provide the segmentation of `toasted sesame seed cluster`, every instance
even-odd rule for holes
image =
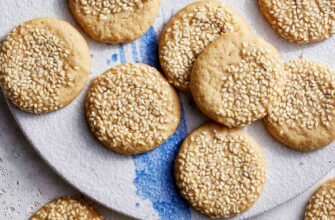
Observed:
[[[260,0],[259,3],[262,12],[277,32],[284,38],[291,42],[303,43],[307,43],[320,41],[330,37],[331,35],[335,34],[335,0],[287,0],[283,1],[273,0]]]
[[[63,197],[54,200],[50,202],[37,211],[30,219],[33,220],[56,220],[54,219],[61,220],[76,219],[85,220],[101,220],[105,219],[86,201],[80,199],[76,199],[69,197]]]
[[[236,13],[222,5],[221,3],[213,1],[200,1],[184,8],[173,17],[166,26],[161,36],[160,45],[160,59],[161,65],[170,83],[184,91],[188,91],[191,72],[194,63],[199,54],[212,42],[221,35],[228,32],[249,31],[249,28],[242,18]]]
[[[249,209],[256,201],[260,195],[265,182],[265,163],[262,152],[254,140],[241,130],[237,129],[228,129],[222,126],[215,124],[208,124],[199,128],[188,136],[182,145],[175,162],[175,173],[176,181],[182,196],[188,200],[192,206],[201,212],[212,217],[219,217],[228,218],[241,213]]]
[[[335,139],[335,73],[330,71],[329,67],[320,65],[314,62],[303,60],[296,60],[285,64],[285,68],[288,73],[288,79],[284,88],[283,94],[277,104],[266,119],[265,122],[271,133],[286,144],[298,150],[313,150],[318,149],[327,145]]]
[[[114,67],[98,78],[94,81],[89,92],[86,103],[87,119],[91,129],[98,139],[108,147],[117,152],[125,154],[136,154],[145,152],[151,150],[164,142],[167,138],[173,134],[178,125],[180,118],[180,103],[178,95],[159,72],[155,69],[144,64],[125,64]]]
[[[82,89],[88,78],[90,66],[89,50],[85,41],[78,32],[68,24],[62,21],[49,19],[36,19],[27,22],[14,29],[7,37],[1,45],[0,50],[0,84],[6,96],[17,106],[26,111],[34,113],[44,113],[56,110],[63,107],[71,102],[79,93]],[[64,30],[68,31],[66,34],[73,36],[73,42],[65,41],[61,38],[59,33],[60,23]],[[81,49],[71,48],[70,43],[82,48]]]
[[[328,220],[335,219],[335,179],[331,179],[321,186],[314,194],[311,198],[305,212],[305,220]]]
[[[193,68],[191,79],[191,89],[194,99],[201,111],[214,120],[228,127],[233,127],[244,126],[264,117],[270,110],[272,105],[276,103],[282,89],[286,76],[281,59],[275,49],[270,45],[264,41],[258,38],[243,35],[238,33],[232,33],[221,37],[216,41],[209,45],[197,60]]]

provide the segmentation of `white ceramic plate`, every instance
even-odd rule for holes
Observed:
[[[98,143],[88,130],[84,114],[84,100],[87,89],[69,106],[57,112],[41,116],[37,116],[23,112],[10,105],[12,111],[18,123],[34,148],[56,172],[83,193],[100,203],[110,208],[133,217],[152,219],[156,218],[167,219],[196,219],[204,217],[194,211],[180,198],[175,186],[172,173],[173,161],[179,146],[185,136],[193,129],[206,120],[198,111],[195,106],[186,95],[182,95],[183,115],[181,123],[175,135],[159,148],[147,154],[131,157],[120,156],[111,152]],[[330,146],[320,151],[309,153],[299,153],[282,146],[271,137],[264,128],[260,121],[245,129],[259,142],[265,152],[267,164],[267,180],[265,189],[260,199],[252,209],[238,218],[255,216],[286,202],[307,189],[334,167],[335,157],[335,146]],[[148,63],[153,66],[159,66],[157,52],[157,38],[165,22],[178,10],[192,1],[188,0],[163,0],[161,12],[154,25],[142,38],[131,44],[115,46],[97,43],[87,38],[91,50],[93,63],[91,78],[102,73],[110,67],[117,64],[131,61]],[[225,0],[221,1],[240,12],[247,20],[255,32],[276,46],[286,60],[302,57],[331,65],[335,70],[335,38],[316,44],[302,46],[285,42],[274,32],[259,12],[256,0]],[[4,37],[9,31],[22,22],[37,17],[54,17],[67,20],[79,29],[68,9],[66,0],[0,0],[0,36]]]

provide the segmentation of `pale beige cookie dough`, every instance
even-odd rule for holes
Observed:
[[[101,42],[114,44],[131,42],[142,36],[150,27],[154,22],[159,12],[160,6],[160,0],[111,0],[107,1],[95,0],[68,0],[70,8],[74,16],[86,33],[94,39]]]
[[[194,63],[197,57],[207,46],[210,43],[216,39],[221,35],[228,32],[238,32],[242,31],[246,32],[250,32],[250,29],[247,23],[235,12],[217,1],[200,1],[189,5],[181,10],[173,17],[170,20],[165,27],[160,38],[159,53],[161,66],[170,83],[179,89],[188,92],[189,90],[189,84],[191,71]]]
[[[306,209],[305,216],[304,220],[331,220],[335,219],[335,179],[330,179],[332,180],[329,180],[320,187],[314,194],[310,199],[309,203]]]
[[[264,186],[266,175],[265,160],[261,149],[255,141],[246,133],[239,129],[231,129],[215,124],[206,124],[192,132],[185,140],[182,145],[175,161],[175,177],[182,196],[197,210],[211,217],[220,218],[227,218],[235,216],[244,212],[251,208],[260,196]]]
[[[51,201],[45,205],[34,214],[32,216],[29,220],[67,220],[71,219],[82,220],[103,220],[104,218],[95,210],[93,206],[86,201],[82,199],[73,198],[69,197],[62,197]]]
[[[259,3],[261,11],[272,26],[282,37],[291,42],[304,43],[318,42],[330,37],[331,35],[335,34],[335,0],[259,0]]]
[[[330,71],[329,67],[323,66],[314,62],[303,60],[296,60],[285,64],[285,68],[288,73],[288,79],[284,89],[284,93],[277,105],[264,120],[266,127],[273,136],[281,142],[294,149],[302,151],[309,151],[319,149],[328,145],[335,139],[335,72]]]
[[[274,47],[260,38],[254,36],[249,34],[237,33],[230,33],[222,36],[208,46],[196,61],[191,76],[191,83],[190,85],[193,98],[201,111],[209,117],[218,122],[228,127],[235,127],[244,126],[264,117],[270,110],[273,105],[277,100],[285,82],[286,75],[281,58]]]
[[[124,154],[137,154],[146,152],[157,147],[167,140],[175,131],[180,120],[181,114],[181,109],[179,97],[174,89],[166,80],[161,73],[154,68],[144,64],[123,64],[115,67],[109,70],[101,76],[94,80],[88,93],[86,104],[86,113],[88,122],[91,129],[95,136],[107,147],[116,152]]]
[[[0,84],[5,95],[17,106],[23,110],[34,113],[45,113],[57,110],[67,105],[75,99],[79,94],[88,80],[91,65],[89,48],[85,40],[76,29],[66,22],[61,20],[46,18],[38,18],[22,24],[16,28],[5,38],[0,47]]]

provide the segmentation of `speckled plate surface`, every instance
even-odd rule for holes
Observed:
[[[152,152],[142,155],[131,157],[120,156],[111,152],[98,143],[88,130],[84,114],[84,100],[87,89],[69,106],[57,112],[41,116],[37,116],[23,112],[10,105],[12,111],[18,123],[34,148],[57,173],[86,195],[110,208],[133,217],[149,219],[195,219],[204,218],[188,206],[179,196],[174,183],[172,171],[173,161],[180,144],[187,134],[206,120],[198,111],[195,106],[186,95],[181,94],[183,110],[182,120],[175,134],[164,144]],[[265,189],[260,199],[252,209],[237,218],[244,218],[258,215],[291,199],[307,189],[334,167],[335,159],[335,145],[312,153],[299,153],[284,147],[273,139],[264,128],[261,121],[245,128],[258,142],[265,152],[267,164],[267,180]],[[154,25],[142,38],[131,44],[115,46],[97,43],[87,38],[91,50],[93,63],[91,78],[102,73],[110,67],[117,64],[131,61],[142,62],[158,67],[157,39],[164,24],[175,12],[192,1],[188,0],[163,0],[161,12]],[[335,70],[335,37],[321,43],[302,46],[287,43],[279,37],[266,22],[259,12],[256,0],[221,0],[225,3],[241,13],[247,20],[254,31],[276,46],[286,60],[302,57],[331,65]],[[0,36],[4,37],[12,28],[29,19],[37,17],[57,17],[68,21],[78,28],[68,9],[66,0],[0,0]]]

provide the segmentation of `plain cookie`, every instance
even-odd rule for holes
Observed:
[[[90,54],[88,46],[84,38],[67,22],[60,20],[45,18],[38,18],[22,24],[13,30],[6,38],[3,42],[0,48],[0,84],[6,96],[17,106],[23,110],[34,113],[45,113],[57,110],[67,105],[75,99],[82,90],[88,79],[90,72]]]
[[[247,125],[267,115],[271,108],[277,101],[284,84],[286,76],[281,58],[274,47],[260,38],[254,36],[249,34],[239,33],[230,33],[222,36],[208,46],[196,61],[192,71],[190,85],[193,98],[201,111],[206,115],[216,121],[228,127],[235,127]]]
[[[216,124],[207,124],[194,131],[186,138],[181,147],[175,162],[175,177],[182,196],[197,210],[211,217],[220,218],[229,218],[235,216],[244,212],[251,208],[260,196],[265,183],[266,174],[264,157],[261,149],[255,141],[246,133],[239,129],[229,129]]]
[[[61,220],[71,219],[90,220],[103,220],[104,218],[95,210],[93,206],[86,201],[85,200],[68,197],[62,197],[51,201],[45,205],[34,214],[29,220],[56,220],[54,219]]]
[[[330,220],[335,219],[335,179],[331,179],[322,185],[313,195],[310,199],[309,203],[306,209],[305,216],[304,220]]]
[[[304,43],[318,42],[330,37],[331,35],[335,34],[335,0],[279,0],[259,0],[260,10],[272,26],[282,37],[291,42]]]
[[[92,0],[69,0],[69,6],[74,16],[86,33],[94,39],[101,42],[114,44],[131,42],[142,36],[150,27],[154,22],[160,8],[160,0],[125,0],[121,1],[115,0],[106,1]]]
[[[294,149],[302,151],[309,151],[319,149],[328,145],[335,139],[335,73],[331,71],[328,67],[320,65],[314,62],[303,60],[296,60],[285,64],[285,68],[288,74],[288,79],[284,89],[283,95],[277,105],[265,119],[264,121],[267,129],[277,140]]]
[[[179,97],[174,89],[166,80],[161,73],[154,68],[144,64],[123,64],[115,67],[109,70],[101,76],[95,79],[91,86],[87,97],[86,106],[86,113],[88,122],[92,132],[105,146],[116,152],[124,154],[137,154],[146,152],[157,147],[167,140],[175,131],[179,123],[181,115],[181,109]]]
[[[188,92],[189,90],[189,84],[191,71],[194,63],[199,54],[207,47],[207,45],[216,39],[221,35],[228,32],[238,32],[243,31],[250,32],[248,25],[237,13],[216,1],[201,1],[189,5],[181,10],[173,17],[170,20],[165,27],[160,38],[159,53],[161,66],[170,83],[179,89]]]

